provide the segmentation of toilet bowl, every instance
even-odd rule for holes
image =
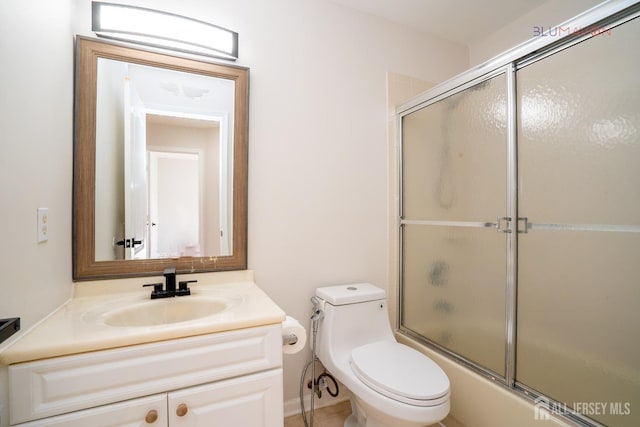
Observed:
[[[421,427],[433,424],[445,418],[449,411],[450,386],[448,378],[441,368],[425,355],[396,341],[390,326],[385,291],[371,284],[362,283],[318,288],[316,292],[320,308],[324,313],[318,329],[316,348],[317,357],[332,375],[351,391],[352,414],[345,422],[345,427]]]

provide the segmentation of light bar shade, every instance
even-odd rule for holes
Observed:
[[[101,37],[137,43],[155,47],[165,48],[235,61],[238,56],[238,33],[218,26],[194,19],[156,10],[126,5],[100,2],[92,2],[92,31]]]

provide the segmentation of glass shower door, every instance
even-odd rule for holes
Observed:
[[[607,425],[640,426],[640,342],[638,328],[640,321],[640,99],[640,57],[637,46],[640,35],[640,19],[636,19],[570,48],[526,66],[517,72],[518,122],[519,217],[527,217],[526,233],[519,235],[517,345],[516,381],[522,386],[554,399],[569,408]]]
[[[401,327],[474,364],[488,368],[500,377],[505,377],[505,331],[506,233],[496,232],[496,225],[506,228],[506,222],[495,219],[506,215],[507,183],[506,77],[503,73],[404,116],[402,120],[402,213],[401,218],[402,260],[402,298]]]

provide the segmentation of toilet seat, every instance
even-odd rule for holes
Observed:
[[[353,371],[358,378],[369,387],[381,394],[392,399],[415,406],[432,406],[441,404],[448,399],[449,391],[449,380],[441,368],[430,359],[421,353],[405,345],[392,341],[378,341],[352,349],[350,363]]]

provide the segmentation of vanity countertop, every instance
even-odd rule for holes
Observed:
[[[248,271],[186,275],[179,275],[180,280],[198,279],[198,283],[191,285],[192,295],[165,299],[150,300],[150,288],[140,289],[140,283],[154,283],[153,278],[88,283],[76,284],[74,297],[0,353],[0,364],[6,365],[47,358],[186,337],[279,323],[285,320],[285,314],[253,281],[253,274]],[[168,303],[173,300],[192,298],[211,298],[229,302],[228,307],[219,313],[186,321],[146,326],[112,326],[104,322],[105,315],[119,309],[138,304]]]

